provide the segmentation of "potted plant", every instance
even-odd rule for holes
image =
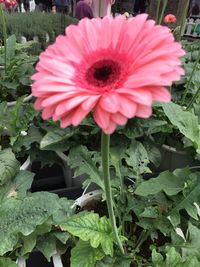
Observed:
[[[198,249],[200,232],[199,227],[199,195],[199,172],[189,168],[176,169],[172,172],[165,171],[150,178],[146,175],[151,173],[151,162],[156,163],[160,153],[147,142],[148,130],[153,134],[153,124],[162,127],[170,123],[174,126],[176,119],[179,123],[177,127],[191,141],[191,145],[199,155],[199,125],[193,112],[184,111],[182,107],[174,103],[161,103],[170,101],[170,94],[164,87],[179,79],[183,72],[180,66],[180,58],[184,53],[180,45],[176,42],[167,28],[157,26],[144,15],[140,15],[127,21],[123,16],[81,21],[78,26],[70,26],[66,31],[68,35],[59,37],[54,45],[48,48],[43,54],[36,68],[37,72],[33,77],[32,93],[36,97],[35,108],[43,110],[42,116],[45,120],[53,118],[51,129],[44,123],[44,127],[47,131],[45,138],[40,143],[40,147],[51,150],[59,144],[60,157],[67,158],[69,164],[74,170],[76,175],[87,174],[86,186],[94,182],[100,188],[102,193],[97,193],[99,200],[93,199],[83,206],[78,199],[75,203],[46,192],[28,193],[33,175],[26,172],[28,179],[21,179],[22,172],[16,178],[9,168],[11,161],[18,169],[18,164],[14,158],[6,160],[7,166],[3,169],[10,175],[11,183],[6,184],[9,179],[5,178],[1,188],[3,197],[0,207],[0,229],[4,238],[0,248],[0,254],[6,263],[12,259],[29,257],[29,253],[36,249],[40,250],[49,260],[53,255],[55,264],[77,267],[121,266],[125,267],[142,266],[200,266]],[[188,122],[192,117],[194,124],[194,131],[187,133],[188,127],[180,127],[179,113],[189,116]],[[83,127],[84,131],[90,132],[93,127],[95,139],[89,134],[89,140],[84,140],[82,132],[73,134],[70,125]],[[98,126],[80,125],[90,112]],[[153,99],[159,101],[155,106],[156,119],[150,118]],[[54,142],[45,143],[56,132],[59,138]],[[65,130],[54,129],[57,119]],[[176,118],[169,115],[171,110],[176,111]],[[142,130],[133,126],[143,122]],[[57,252],[62,255],[62,264],[59,257],[54,257]],[[126,122],[133,117],[140,117],[139,121],[131,120]],[[99,136],[101,128],[101,140],[93,143]],[[162,116],[161,123],[157,119],[160,112]],[[66,146],[70,143],[70,148],[63,147],[67,139]],[[9,191],[14,182],[14,190]],[[23,182],[21,187],[18,179]],[[91,41],[91,31],[94,35]]]
[[[80,35],[79,26],[66,29],[67,37],[60,37],[54,45],[54,49],[58,49],[64,42],[67,46],[74,46],[73,55],[64,52],[65,61],[60,60],[59,51],[56,56],[52,54],[52,47],[46,51],[37,67],[38,72],[32,77],[35,81],[32,91],[37,98],[35,108],[43,110],[42,117],[46,119],[53,117],[53,120],[61,120],[61,127],[64,128],[72,124],[76,126],[92,111],[94,119],[102,130],[101,149],[101,154],[84,146],[73,147],[69,154],[70,163],[78,174],[84,173],[88,174],[90,182],[93,182],[103,189],[102,199],[106,201],[106,209],[104,209],[104,216],[94,207],[95,212],[83,211],[67,219],[65,223],[61,224],[61,229],[78,238],[71,252],[71,261],[70,266],[99,266],[103,264],[113,266],[160,266],[172,263],[172,254],[176,255],[176,265],[194,262],[199,265],[197,253],[186,250],[187,259],[181,253],[181,249],[175,250],[175,247],[183,248],[188,242],[192,242],[192,231],[199,232],[198,226],[193,220],[198,219],[198,210],[199,186],[197,181],[198,173],[194,173],[187,169],[176,170],[172,173],[167,171],[152,179],[145,181],[141,175],[150,171],[148,164],[150,160],[145,148],[140,142],[133,140],[120,146],[112,143],[109,151],[109,135],[115,131],[117,125],[123,125],[127,123],[127,119],[135,116],[148,118],[151,114],[152,99],[167,102],[171,99],[169,94],[161,85],[170,85],[174,79],[178,79],[183,72],[177,57],[185,54],[178,43],[166,57],[166,50],[160,48],[159,56],[148,54],[151,60],[141,56],[149,42],[154,38],[147,36],[152,28],[159,29],[159,37],[155,35],[155,41],[162,37],[162,28],[164,33],[162,46],[168,39],[172,49],[173,38],[166,28],[154,26],[152,22],[147,22],[144,14],[126,22],[125,18],[120,16],[114,19],[110,17],[92,21],[84,20],[80,23],[80,27],[87,34],[82,36],[83,48],[81,55],[77,41],[74,37]],[[103,31],[107,30],[116,23],[118,29],[120,24],[137,23],[143,23],[141,29],[141,40],[138,30],[133,37],[135,42],[131,43],[131,35],[124,35],[127,30],[124,25],[124,32],[117,31],[118,35],[123,37],[127,43],[112,39],[111,35],[101,43],[99,37]],[[130,81],[128,76],[120,80],[122,74],[127,75],[125,69],[132,70],[128,62],[134,62],[135,68]],[[92,46],[86,30],[91,25],[95,38]],[[128,58],[118,58],[120,53],[116,47],[128,52]],[[144,74],[137,69],[137,64],[148,73],[148,67],[151,74],[144,79]],[[123,176],[131,177],[132,186],[126,187]],[[61,64],[63,68],[55,68],[55,64],[50,63],[52,58],[57,65]],[[142,88],[135,88],[134,81],[142,84]],[[138,57],[135,49],[139,49],[140,61],[137,61]],[[188,214],[179,215],[179,212],[186,210]],[[44,85],[48,81],[49,89],[44,89]],[[155,82],[154,89],[150,89],[154,80]],[[191,237],[184,235],[187,230]],[[121,69],[122,64],[126,64],[126,68]],[[161,83],[157,92],[158,80]],[[164,64],[172,59],[171,64]],[[87,58],[89,52],[91,52],[91,57]],[[81,65],[85,58],[89,59]],[[143,40],[145,45],[141,50]],[[122,89],[118,88],[120,82],[120,87],[126,86]],[[140,66],[143,59],[145,64]],[[190,202],[184,203],[185,198]],[[98,22],[98,28],[94,27]],[[113,54],[111,59],[109,53]],[[176,72],[175,76],[170,74]],[[133,59],[130,50],[134,55]],[[143,38],[147,38],[146,43]]]

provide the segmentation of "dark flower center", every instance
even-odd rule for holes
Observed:
[[[104,66],[96,69],[94,72],[94,79],[101,81],[105,81],[104,82],[108,80],[110,75],[111,75],[113,70],[112,71],[112,66],[107,65],[109,66]]]
[[[97,87],[105,87],[109,86],[109,88],[114,87],[115,83],[120,79],[121,69],[119,63],[109,59],[110,60],[101,60],[97,62],[94,63],[87,71],[85,76],[87,81],[89,85]]]

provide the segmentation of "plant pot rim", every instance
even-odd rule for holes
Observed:
[[[23,103],[25,103],[32,99],[33,95],[32,97],[32,94],[28,95],[28,96],[24,98]],[[18,101],[10,101],[12,102],[7,102],[7,106],[10,107],[15,106],[17,102]]]
[[[100,189],[96,190],[90,192],[83,195],[77,199],[75,201],[73,205],[73,207],[77,206],[82,207],[88,203],[90,201],[95,199],[96,200],[100,200],[102,195],[102,192],[104,192]]]
[[[31,163],[30,156],[28,156],[25,162],[20,166],[20,170],[26,170],[30,167]]]
[[[176,148],[169,146],[165,144],[162,144],[161,147],[162,148],[167,151],[181,155],[186,155],[187,153],[183,150],[176,150]],[[156,144],[155,140],[151,134],[149,135],[148,135],[150,140],[154,143]]]

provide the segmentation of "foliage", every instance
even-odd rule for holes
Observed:
[[[57,14],[37,12],[31,12],[27,13],[16,13],[6,14],[6,18],[7,32],[8,36],[14,33],[19,41],[21,36],[25,36],[29,40],[33,40],[33,36],[38,36],[40,42],[44,45],[46,45],[46,34],[47,32],[50,38],[50,42],[54,41],[55,37],[59,35],[59,34],[63,34],[66,26],[77,23],[77,19],[61,14]],[[2,31],[0,34],[0,39],[2,39]],[[0,28],[2,27],[0,24]]]
[[[60,198],[54,194],[46,192],[40,192],[32,193],[28,192],[32,183],[34,174],[27,171],[19,171],[19,165],[14,156],[10,150],[2,150],[0,156],[1,166],[4,182],[0,188],[0,233],[1,237],[0,250],[0,257],[11,253],[15,259],[17,254],[24,257],[36,247],[49,259],[59,248],[63,251],[63,246],[68,240],[70,234],[61,232],[59,226],[62,223],[74,213],[72,207],[73,202],[64,198]],[[46,237],[48,241],[46,244]]]
[[[27,94],[30,94],[30,88],[31,82],[30,77],[34,72],[34,68],[33,66],[37,59],[37,57],[28,55],[27,52],[20,51],[16,50],[16,40],[15,35],[11,35],[7,40],[6,64],[6,70],[3,66],[5,65],[4,49],[0,48],[0,64],[3,67],[0,70],[0,94],[1,100],[11,101],[15,100],[19,96]]]
[[[13,261],[9,258],[4,257],[0,257],[0,267],[18,267],[18,265]]]

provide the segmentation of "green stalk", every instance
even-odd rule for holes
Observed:
[[[2,6],[0,3],[0,18],[2,25],[3,34],[4,42],[4,65],[5,71],[6,73],[7,65],[7,61],[6,63],[7,59],[7,35],[6,26],[4,12],[2,8]]]
[[[168,0],[164,0],[164,2],[162,8],[162,9],[158,22],[159,25],[162,23],[164,15],[165,10],[167,6]]]
[[[189,9],[190,0],[186,0],[188,1],[183,3],[186,3],[184,8],[183,9],[181,18],[180,23],[180,31],[179,36],[177,41],[180,41],[181,40],[181,36],[184,24],[185,24],[185,21],[187,17],[188,7]]]
[[[105,134],[102,131],[101,144],[102,166],[103,171],[103,175],[105,190],[106,200],[109,217],[111,224],[113,234],[116,242],[119,248],[121,253],[124,254],[124,249],[118,234],[117,226],[116,225],[116,221],[114,213],[113,204],[112,194],[111,187],[111,183],[109,167],[109,154],[110,140],[110,136]]]
[[[200,86],[199,88],[189,103],[186,109],[187,110],[191,108],[194,102],[199,95],[200,93]]]
[[[156,24],[158,24],[158,20],[159,16],[160,6],[161,0],[158,0],[157,2],[156,15],[156,20],[155,18]]]
[[[183,94],[182,100],[181,103],[184,104],[186,97],[188,93],[191,82],[195,72],[197,68],[198,64],[200,61],[200,49],[198,55],[198,56],[195,63],[193,68],[189,79],[186,85],[186,88]],[[188,110],[188,107],[187,108]]]
[[[124,180],[121,174],[120,168],[120,164],[116,166],[116,172],[118,175],[120,179],[120,188],[121,186],[120,191],[121,195],[124,202],[125,202],[125,193],[124,184]]]

